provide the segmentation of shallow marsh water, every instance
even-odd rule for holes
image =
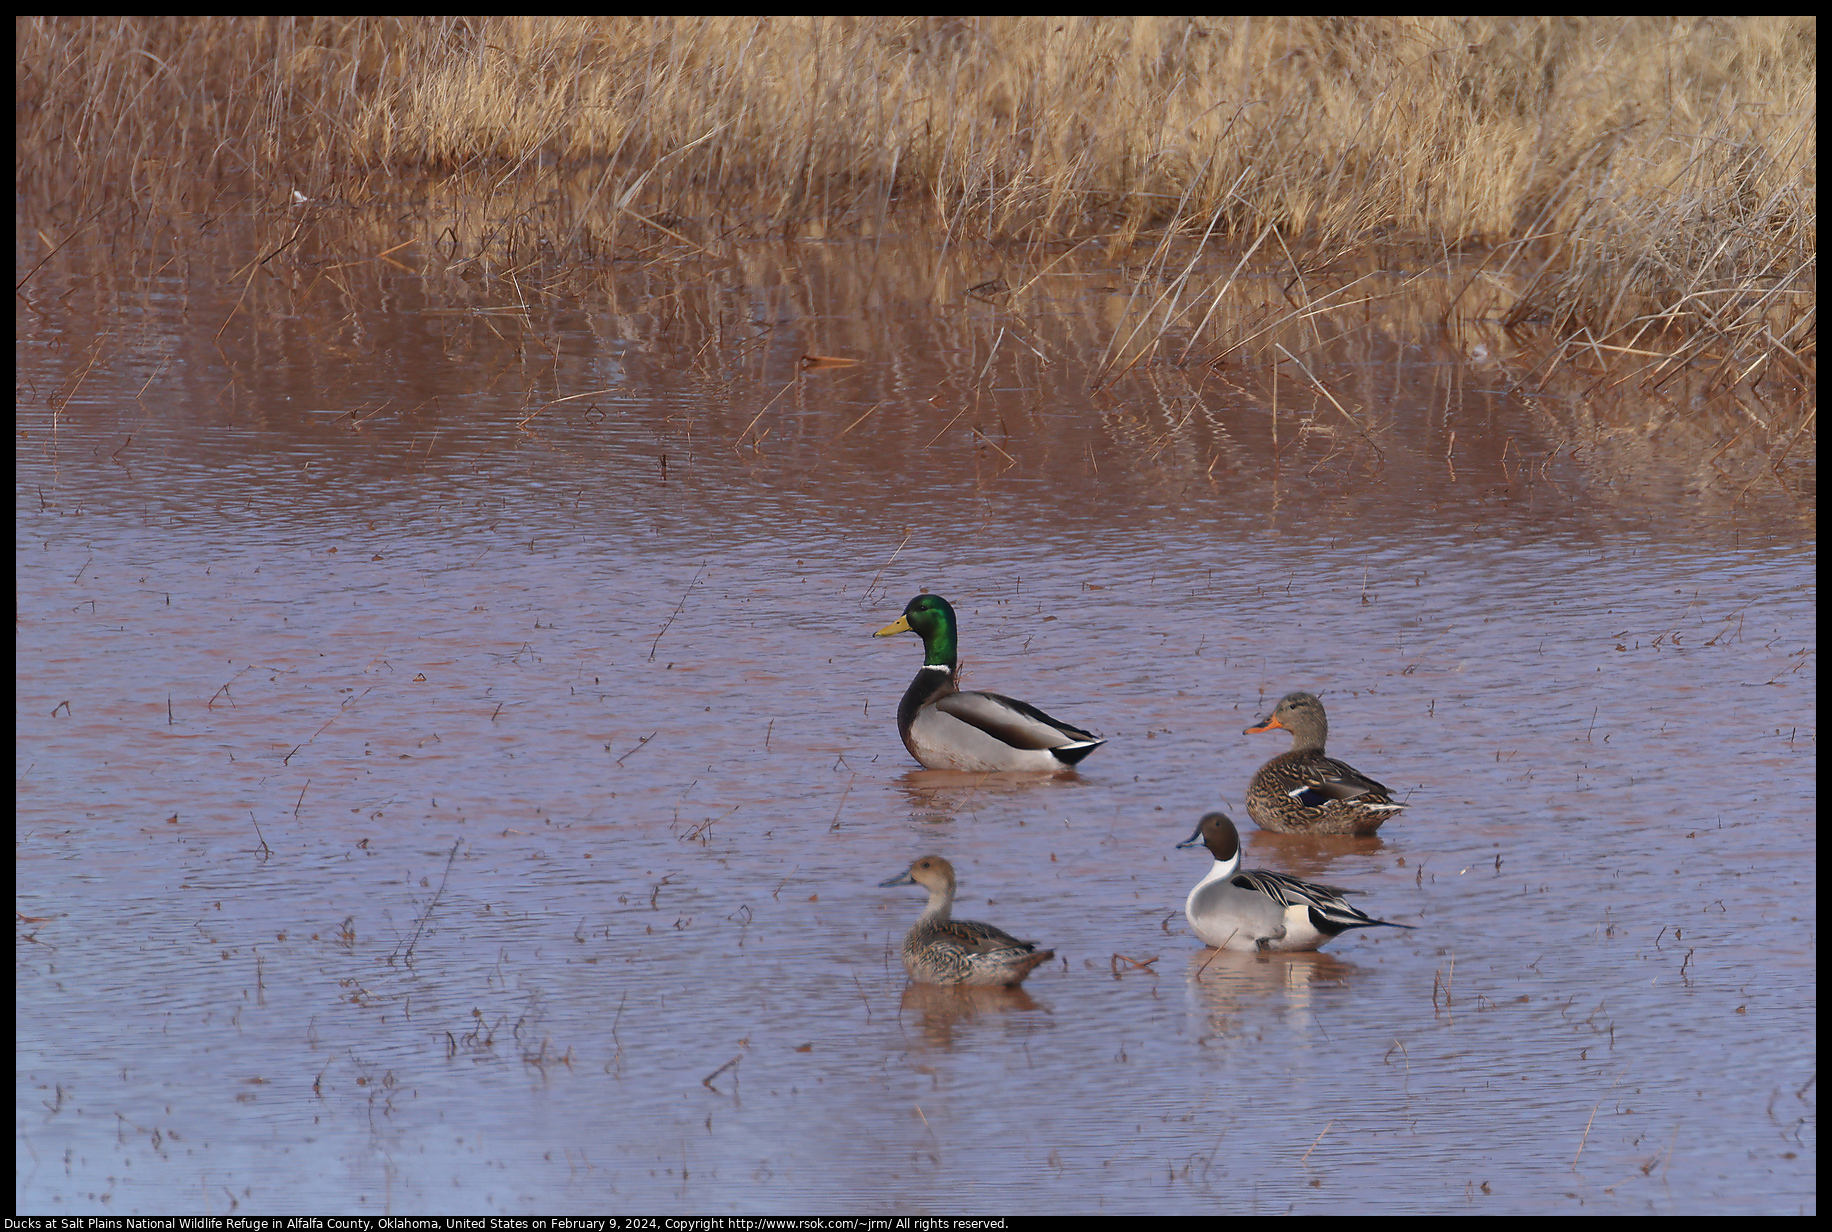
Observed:
[[[493,319],[438,280],[384,271],[369,288],[236,309],[240,289],[179,261],[106,310],[73,293],[95,275],[73,251],[17,298],[17,1194],[21,1212],[750,1212],[1809,1211],[1816,1207],[1814,547],[1810,513],[1772,487],[1728,494],[1701,481],[1700,453],[1629,430],[1573,436],[1503,389],[1502,340],[1400,344],[1374,319],[1317,348],[1353,419],[1252,381],[1125,385],[1096,399],[1075,349],[1113,292],[1064,277],[1050,309],[1020,321],[956,292],[919,316],[883,288],[924,277],[841,244],[762,252],[705,286],[632,272],[614,297]],[[1043,781],[916,770],[895,736],[895,701],[921,658],[916,640],[869,637],[923,587],[957,604],[969,683],[1025,698],[1110,739],[1074,775]],[[1314,956],[1216,955],[1187,934],[1180,907],[1206,856],[1173,848],[1215,806],[1242,819],[1249,863],[1367,891],[1359,906],[1417,930],[1365,930]],[[1303,839],[1247,829],[1241,799],[1252,770],[1288,742],[1240,730],[1294,688],[1324,695],[1333,752],[1397,788],[1412,806],[1374,839]],[[1057,949],[1020,992],[907,988],[895,950],[922,897],[875,884],[932,851],[961,869],[961,911]],[[963,255],[935,283],[985,276]],[[804,370],[805,353],[860,361]]]

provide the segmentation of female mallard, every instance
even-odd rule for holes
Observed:
[[[925,661],[899,703],[898,724],[903,743],[915,759],[927,768],[986,772],[1009,771],[1063,771],[1073,766],[1106,741],[1056,719],[1029,704],[995,693],[963,691],[958,688],[957,627],[954,609],[939,596],[923,593],[910,601],[900,618],[873,634],[878,637],[915,631],[925,644]]]
[[[908,976],[919,983],[949,985],[1017,986],[1032,969],[1054,957],[1054,950],[1036,951],[1034,942],[1022,941],[991,925],[950,918],[957,883],[954,868],[946,858],[931,855],[916,860],[905,873],[882,882],[880,886],[918,884],[930,892],[925,910],[906,936],[901,950]]]
[[[1195,833],[1178,848],[1206,845],[1215,862],[1186,898],[1186,916],[1197,938],[1214,947],[1239,951],[1314,951],[1350,929],[1375,926],[1410,927],[1370,917],[1344,901],[1342,889],[1307,882],[1267,870],[1242,871],[1239,835],[1230,817],[1218,812],[1203,816]]]
[[[1264,830],[1286,833],[1373,834],[1383,822],[1406,805],[1392,801],[1390,789],[1341,761],[1326,756],[1327,721],[1323,705],[1315,695],[1297,691],[1282,697],[1272,712],[1245,730],[1248,735],[1277,728],[1292,732],[1292,750],[1271,759],[1255,774],[1246,796],[1246,808],[1253,821]]]

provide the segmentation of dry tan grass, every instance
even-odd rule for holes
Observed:
[[[1809,18],[289,18],[27,18],[17,21],[17,181],[23,194],[85,213],[119,207],[199,208],[197,190],[368,202],[453,171],[509,193],[506,213],[524,221],[559,187],[575,212],[633,216],[672,231],[816,233],[928,230],[940,240],[1158,242],[1147,264],[1176,286],[1135,346],[1113,349],[1127,363],[1163,329],[1200,322],[1220,284],[1177,283],[1180,245],[1202,237],[1293,267],[1405,239],[1418,262],[1479,246],[1518,293],[1507,309],[1515,323],[1542,322],[1591,350],[1651,351],[1722,366],[1726,376],[1809,375],[1815,328],[1816,20]],[[555,219],[552,239],[579,238]]]

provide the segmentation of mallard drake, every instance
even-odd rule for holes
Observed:
[[[900,701],[897,724],[904,744],[914,758],[927,768],[986,772],[1009,771],[1063,771],[1073,766],[1106,741],[1061,721],[1024,702],[993,693],[958,689],[957,624],[953,607],[938,595],[924,594],[911,599],[900,618],[873,634],[878,637],[913,631],[923,639],[926,659]]]
[[[929,890],[929,897],[925,910],[903,940],[902,957],[908,976],[920,983],[947,985],[1018,986],[1032,969],[1054,957],[1054,950],[1037,951],[1034,943],[1018,939],[991,925],[950,918],[957,885],[955,870],[947,859],[933,854],[914,861],[906,872],[879,883],[882,887],[917,884]]]
[[[1272,712],[1244,730],[1248,735],[1281,728],[1293,734],[1292,749],[1266,762],[1254,776],[1246,796],[1247,813],[1258,826],[1271,832],[1371,835],[1388,819],[1406,806],[1391,799],[1391,789],[1341,761],[1326,756],[1327,720],[1323,704],[1314,694],[1294,691],[1281,698]]]
[[[1352,891],[1310,883],[1279,873],[1264,870],[1242,871],[1239,835],[1230,817],[1217,812],[1204,815],[1192,837],[1176,845],[1181,849],[1205,844],[1213,858],[1213,865],[1186,897],[1186,915],[1195,936],[1213,947],[1239,951],[1316,951],[1343,932],[1368,926],[1413,927],[1373,918],[1348,904],[1342,896]]]

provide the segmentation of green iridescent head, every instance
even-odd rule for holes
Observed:
[[[957,660],[957,624],[954,610],[946,600],[937,595],[921,593],[909,602],[900,618],[876,632],[874,636],[887,636],[904,632],[916,632],[925,644],[925,665],[938,665],[952,668]]]

